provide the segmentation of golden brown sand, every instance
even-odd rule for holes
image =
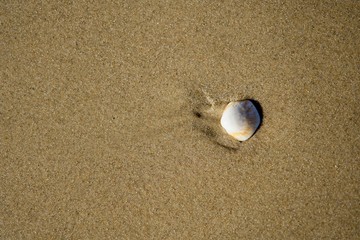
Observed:
[[[0,155],[1,159],[0,192],[0,239],[360,239],[360,113],[359,102],[360,86],[359,1],[315,1],[157,1],[96,1],[90,4],[83,1],[1,1]],[[210,106],[246,98],[255,99],[261,104],[264,117],[262,126],[251,139],[243,143],[234,142],[221,132],[218,115],[207,112]]]

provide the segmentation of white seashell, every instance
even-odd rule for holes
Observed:
[[[244,141],[250,138],[256,131],[260,124],[260,115],[258,111],[254,105],[250,100],[245,100],[243,101],[235,102],[231,102],[228,104],[223,112],[221,119],[221,125],[229,135],[240,141]]]

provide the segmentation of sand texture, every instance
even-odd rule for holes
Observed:
[[[347,239],[360,239],[360,1],[227,1],[4,1],[0,2],[1,49],[0,66],[0,239]],[[261,127],[249,141],[240,143],[228,137],[220,127],[220,115],[224,104],[239,99],[255,99],[261,106],[264,117]]]

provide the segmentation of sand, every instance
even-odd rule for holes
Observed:
[[[92,4],[81,1],[47,1],[1,1],[0,163],[1,170],[0,239],[360,239],[360,123],[359,119],[360,67],[360,1],[309,1],[172,1],[96,1]],[[208,113],[209,107],[240,99],[254,99],[262,106],[263,120],[260,130],[250,139],[242,143],[232,140],[221,130],[217,116]]]

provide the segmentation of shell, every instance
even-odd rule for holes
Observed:
[[[231,102],[228,104],[223,112],[220,123],[227,133],[236,139],[240,141],[244,141],[250,138],[256,131],[260,124],[261,120],[260,114],[253,103],[249,100],[243,100],[245,101]]]

